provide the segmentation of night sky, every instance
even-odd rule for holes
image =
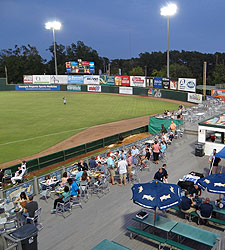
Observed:
[[[97,50],[101,56],[105,56],[111,59],[137,57],[140,52],[166,51],[166,34],[167,29],[166,22],[166,17],[160,16],[160,8],[168,3],[163,0],[72,0],[0,0],[0,49],[5,49],[12,48],[15,44],[22,45],[30,44],[37,47],[41,55],[48,59],[51,54],[46,50],[52,42],[52,32],[44,27],[45,22],[53,20],[61,21],[63,26],[61,30],[56,32],[56,41],[65,45],[69,45],[73,42],[82,41],[87,45]],[[205,52],[212,53],[225,51],[225,0],[181,0],[172,2],[178,5],[178,13],[170,19],[170,50],[184,50]]]

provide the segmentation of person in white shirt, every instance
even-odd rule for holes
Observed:
[[[21,166],[21,168],[25,173],[26,169],[26,161],[22,161]]]
[[[133,164],[137,165],[138,164],[139,156],[140,153],[136,146],[134,145],[131,151],[131,154],[133,158]]]
[[[124,179],[124,185],[126,185],[126,179],[127,171],[127,167],[128,163],[127,162],[123,157],[124,156],[121,156],[121,160],[118,161],[118,166],[120,178],[120,184],[118,185],[122,186],[122,182]]]
[[[13,185],[15,185],[17,181],[21,181],[23,177],[25,171],[21,169],[21,166],[19,166],[18,169],[18,171],[16,171],[15,176],[11,178],[11,181]]]

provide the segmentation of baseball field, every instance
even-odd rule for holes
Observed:
[[[42,151],[57,143],[74,135],[91,126],[138,117],[145,116],[162,112],[166,109],[171,110],[177,109],[178,104],[161,100],[131,96],[123,96],[108,94],[65,92],[0,92],[0,163],[2,163],[28,156]],[[66,97],[67,103],[65,106],[63,102],[63,97]]]

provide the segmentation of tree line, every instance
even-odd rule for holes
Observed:
[[[76,61],[81,58],[84,61],[95,61],[95,73],[99,75],[99,71],[103,73],[110,73],[112,75],[118,75],[120,71],[124,75],[140,75],[166,77],[166,52],[148,52],[140,53],[138,57],[129,59],[115,59],[111,60],[106,57],[101,57],[96,50],[86,45],[81,41],[67,46],[60,44],[56,44],[58,70],[58,74],[65,74],[66,69],[65,66],[65,61]],[[210,85],[225,83],[225,53],[216,53],[212,54],[208,53],[202,53],[195,51],[179,51],[175,50],[170,52],[170,77],[173,78],[185,77],[197,79],[197,84],[202,84],[203,68],[203,62],[207,61],[207,84]],[[49,61],[41,57],[36,47],[29,45],[20,47],[16,45],[11,49],[4,49],[0,50],[0,77],[5,77],[7,71],[9,83],[22,83],[23,79],[23,75],[32,75],[55,74],[54,61],[54,55],[53,44],[48,49],[52,56]]]

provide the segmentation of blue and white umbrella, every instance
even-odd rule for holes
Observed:
[[[133,196],[133,202],[145,208],[155,209],[158,208],[161,210],[163,210],[173,206],[178,205],[181,201],[181,190],[179,186],[175,184],[173,184],[163,183],[157,180],[155,180],[149,183],[138,184],[134,184],[132,188]]]
[[[204,178],[200,178],[197,182],[197,183],[203,190],[207,189],[208,192],[213,193],[221,194],[225,194],[225,174],[223,173],[218,173],[220,174],[215,174],[209,175],[209,176]]]

